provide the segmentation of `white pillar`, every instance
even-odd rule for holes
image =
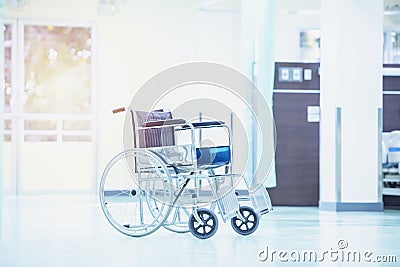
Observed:
[[[382,106],[383,6],[383,0],[321,0],[321,86],[320,101],[321,111],[320,134],[320,209],[341,211],[348,210],[365,210],[378,211],[383,209],[379,169],[379,143],[381,124],[380,113]]]
[[[241,67],[240,71],[253,81],[253,69],[255,58],[255,13],[255,0],[241,0],[241,45],[240,49],[241,53],[241,61],[240,63]],[[248,152],[250,155],[249,161],[248,163],[250,167],[246,169],[245,177],[253,177],[254,173],[254,158],[253,145],[252,140],[248,140]],[[253,137],[253,126],[250,112],[246,109],[245,113],[247,125],[245,125],[246,130],[248,137]],[[246,99],[250,104],[252,101],[252,97],[251,93],[254,88],[245,88]]]
[[[255,94],[249,96],[252,106],[259,112],[272,113],[272,102],[274,75],[274,61],[275,13],[276,13],[275,0],[242,0],[241,3],[241,64],[242,68],[241,71],[255,83],[269,105],[271,110],[267,111],[260,110],[263,105],[259,103],[264,100],[254,98]],[[271,143],[275,141],[271,140],[259,140],[260,137],[256,130],[255,122],[249,121],[253,124],[251,128],[252,141],[249,150],[252,156],[251,160],[252,168],[250,176],[255,174],[256,170],[256,166],[262,152],[261,149],[269,149],[269,145],[260,146],[261,143],[266,142]],[[273,162],[269,173],[264,182],[264,186],[269,187],[276,187],[275,161]],[[257,76],[257,80],[253,80],[255,73]],[[247,114],[249,118],[252,118],[251,114]],[[249,88],[250,92],[254,88]],[[264,164],[270,164],[269,162]]]
[[[241,50],[241,72],[245,74],[248,78],[252,79],[253,71],[253,63],[255,59],[255,25],[255,0],[242,0],[241,3]]]
[[[258,111],[272,114],[273,98],[274,73],[275,69],[275,59],[274,55],[275,33],[276,2],[275,0],[274,0],[256,0],[256,19],[255,52],[255,57],[257,76],[256,84],[259,89],[265,98],[271,110],[260,110]],[[276,187],[276,181],[275,162],[273,160],[269,174],[264,183],[267,188]],[[271,143],[275,140],[263,140],[263,142]],[[257,99],[255,99],[254,103],[259,110],[260,108],[257,104]],[[267,145],[262,148],[266,149]],[[255,146],[259,146],[256,142]],[[254,149],[255,153],[258,149]],[[259,156],[262,153],[258,152]],[[275,129],[271,129],[273,132]]]

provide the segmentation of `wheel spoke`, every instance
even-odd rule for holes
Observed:
[[[211,227],[212,227],[216,224],[215,223],[212,217],[211,217],[207,219],[205,223],[207,225]],[[211,223],[208,222],[212,221],[211,222]]]
[[[235,224],[239,227],[237,228],[241,228],[241,227],[244,223],[242,220],[238,219],[237,221],[241,222],[240,223],[240,225]]]
[[[195,229],[196,231],[202,227],[201,223],[200,225],[199,223],[197,227],[195,227]]]

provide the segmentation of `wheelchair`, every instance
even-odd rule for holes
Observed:
[[[107,164],[100,180],[99,195],[102,210],[109,223],[117,230],[126,235],[134,237],[140,237],[148,235],[163,227],[173,232],[180,233],[185,233],[189,232],[199,239],[206,239],[212,237],[218,229],[218,218],[215,214],[219,214],[224,222],[230,221],[234,231],[241,235],[249,235],[255,232],[259,224],[260,217],[272,210],[271,200],[265,187],[259,186],[255,191],[249,191],[246,179],[233,173],[231,130],[223,121],[210,121],[188,122],[183,119],[174,119],[170,111],[158,110],[149,112],[143,111],[137,111],[131,108],[114,109],[112,113],[129,112],[132,125],[133,147],[118,154]],[[226,144],[217,146],[202,146],[202,140],[201,131],[218,130],[220,136],[225,135]],[[235,189],[237,184],[245,180],[245,189]],[[240,205],[242,201],[250,202],[252,206]]]

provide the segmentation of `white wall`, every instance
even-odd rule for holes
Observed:
[[[301,30],[308,29],[320,29],[321,21],[320,11],[321,7],[320,0],[304,0],[300,1],[296,0],[277,0],[276,32],[275,41],[275,61],[281,61],[296,62],[301,61],[299,45],[299,34]]]
[[[277,0],[277,20],[276,25],[277,25],[275,45],[275,57],[276,61],[287,61],[291,62],[296,61],[301,61],[299,46],[299,32],[303,29],[321,29],[321,0],[304,0],[300,1],[296,0]],[[400,31],[400,16],[397,14],[390,15],[388,14],[384,16],[383,25],[384,29],[395,29],[396,31]],[[392,1],[388,0],[384,2],[384,6],[398,4],[398,0]]]

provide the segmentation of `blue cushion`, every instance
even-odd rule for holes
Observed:
[[[217,165],[219,166],[227,164],[230,162],[230,147],[228,146],[220,146],[216,147],[208,147],[196,148],[197,164],[199,166],[203,166],[208,165],[212,166]]]

